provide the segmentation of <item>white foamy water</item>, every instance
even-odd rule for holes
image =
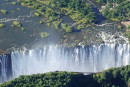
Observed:
[[[28,18],[34,16],[33,12],[34,14],[34,11],[31,11],[29,14],[25,15],[21,15],[16,18],[4,18],[0,19],[0,22],[4,22],[15,21],[24,20],[24,18]]]
[[[40,73],[44,73],[52,71],[62,71],[81,72],[100,72],[109,68],[114,67],[118,67],[128,65],[130,64],[130,44],[126,43],[128,42],[126,38],[120,35],[117,39],[114,39],[112,35],[104,33],[101,33],[100,36],[103,40],[106,43],[97,46],[97,45],[88,46],[84,47],[83,46],[75,47],[69,47],[71,48],[63,47],[59,47],[55,45],[44,46],[42,47],[37,48],[20,50],[16,50],[11,53],[11,57],[5,56],[0,57],[0,82],[9,81],[7,80],[13,79],[19,76],[20,75],[27,75]],[[118,39],[124,39],[125,43],[124,44],[120,44],[118,43]],[[11,66],[10,68],[8,67]]]
[[[130,64],[130,46],[127,44],[116,44],[118,45],[112,44],[105,44],[107,45],[95,46],[90,46],[83,48],[84,47],[72,48],[67,48],[52,46],[46,46],[40,49],[25,50],[20,52],[19,51],[13,52],[12,51],[11,57],[12,61],[12,65],[13,77],[17,77],[20,75],[26,75],[39,73],[43,73],[53,71],[64,71],[83,72],[99,72],[106,69],[113,67],[118,67]]]

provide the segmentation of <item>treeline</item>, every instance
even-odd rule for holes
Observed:
[[[0,87],[129,87],[130,85],[130,65],[126,66],[125,66],[118,68],[112,68],[104,71],[100,73],[95,74],[85,75],[79,73],[63,72],[53,72],[42,74],[30,75],[20,76],[20,77],[15,79],[11,81],[0,84]]]
[[[82,0],[52,0],[51,3],[54,7],[61,8],[68,8],[66,11],[68,11],[68,9],[71,10],[72,10],[70,14],[71,15],[72,14],[73,16],[73,13],[76,13],[80,15],[79,19],[81,19],[77,21],[79,21],[83,19],[84,17],[84,23],[95,23],[97,21],[97,17],[96,13],[95,13],[90,5]]]
[[[125,66],[117,68],[113,68],[109,69],[97,74],[94,74],[92,75],[94,80],[98,82],[100,85],[100,87],[129,87],[130,85],[130,65],[126,66]]]
[[[85,87],[85,82],[83,78],[83,76],[85,75],[76,73],[62,72],[49,72],[51,73],[42,74],[30,75],[20,76],[20,77],[8,82],[4,83],[1,84],[0,87]]]

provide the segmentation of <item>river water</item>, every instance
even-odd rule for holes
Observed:
[[[57,31],[53,26],[48,27],[44,24],[40,25],[39,21],[43,18],[34,16],[34,11],[25,7],[22,7],[18,5],[13,5],[9,2],[5,2],[5,0],[1,0],[0,5],[0,10],[4,9],[8,11],[8,14],[4,15],[0,12],[0,22],[5,24],[7,26],[1,29],[0,30],[0,49],[7,50],[8,48],[12,48],[12,49],[11,53],[7,55],[7,54],[0,57],[0,83],[10,80],[14,79],[20,75],[28,75],[32,74],[43,73],[53,71],[62,71],[83,72],[100,72],[109,68],[114,67],[118,67],[130,64],[130,44],[128,44],[128,40],[124,37],[122,32],[123,28],[121,30],[116,27],[119,23],[108,20],[103,20],[100,24],[96,24],[88,28],[90,30],[89,34],[85,33],[88,30],[82,30],[79,32],[74,32],[71,34],[70,33],[66,34],[64,34],[68,36],[68,42],[66,43],[72,43],[75,41],[69,37],[73,36],[72,35],[76,35],[76,40],[86,41],[85,43],[89,43],[89,45],[85,46],[81,45],[79,41],[78,46],[74,47],[65,47],[62,43],[61,46],[57,45],[62,37],[62,30],[58,29]],[[10,27],[12,23],[14,20],[19,22],[23,24],[25,31],[21,31],[21,29],[16,28],[12,28]],[[51,35],[48,38],[42,39],[39,33],[41,32],[47,32]],[[96,41],[98,37],[102,39],[104,43],[96,45]],[[88,41],[82,38],[86,35],[89,38]],[[95,35],[94,41],[92,37],[92,35]],[[31,46],[29,47],[31,48],[24,47],[27,45]],[[67,17],[63,17],[63,19],[69,18]],[[71,23],[71,18],[69,21],[70,25]],[[92,33],[96,30],[96,34]],[[21,9],[19,12],[17,8]],[[15,49],[15,48],[19,48],[20,49]],[[115,36],[116,34],[116,38],[114,38]],[[67,22],[67,20],[64,21]],[[124,42],[122,43],[119,42]]]

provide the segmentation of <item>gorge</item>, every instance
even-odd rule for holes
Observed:
[[[95,46],[79,47],[70,47],[72,48],[53,46],[43,46],[43,47],[30,50],[25,49],[20,51],[15,51],[13,52],[9,55],[5,55],[0,58],[0,70],[1,82],[7,81],[10,79],[12,79],[17,77],[20,75],[27,75],[39,73],[43,73],[53,71],[61,71],[80,72],[91,72],[93,73],[100,72],[103,70],[105,70],[112,67],[118,67],[130,64],[130,45],[128,44],[103,44],[99,46]]]

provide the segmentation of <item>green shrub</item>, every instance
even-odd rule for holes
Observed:
[[[33,4],[32,8],[36,10],[37,9],[42,6],[38,3],[34,3],[36,4]]]
[[[41,38],[45,38],[49,36],[50,35],[46,32],[41,32],[40,36],[41,34]]]
[[[120,29],[123,27],[121,25],[117,25],[117,28]]]
[[[6,27],[5,26],[5,25],[1,23],[0,24],[0,28]]]
[[[68,33],[72,32],[72,28],[74,27],[70,26],[66,25],[68,24],[62,24],[62,28]]]
[[[12,2],[12,5],[16,5],[16,2]]]
[[[85,25],[81,24],[79,25],[78,26],[78,30],[84,29]]]
[[[13,26],[20,28],[21,28],[22,24],[17,21],[13,21],[12,27],[15,27]]]
[[[63,20],[57,20],[59,21],[54,21],[53,24],[56,29],[58,29],[62,21]]]
[[[7,11],[3,9],[4,10],[0,10],[1,13],[6,14],[7,14]]]
[[[43,21],[40,21],[40,24],[43,24]]]
[[[74,28],[72,26],[68,26],[66,29],[66,32],[72,32],[72,28]]]
[[[50,26],[50,23],[46,23],[46,26]]]
[[[21,6],[25,6],[25,3],[21,2],[21,4],[20,2]]]
[[[18,8],[16,9],[19,11],[22,9]]]
[[[21,29],[23,32],[25,30],[22,26]]]
[[[40,14],[38,13],[34,13],[35,16],[40,16]]]

